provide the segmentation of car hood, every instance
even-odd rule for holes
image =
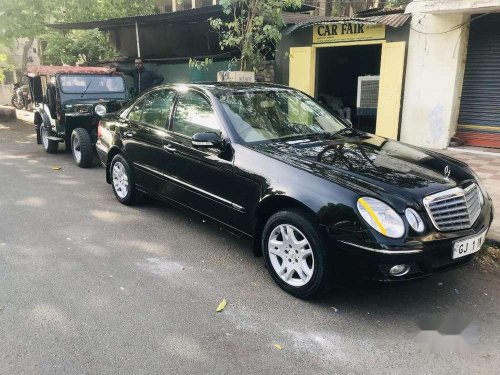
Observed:
[[[249,146],[256,151],[307,171],[315,175],[358,191],[362,194],[377,195],[389,200],[397,198],[421,207],[423,197],[430,194],[452,188],[465,181],[473,178],[465,164],[446,156],[366,133],[351,131],[348,136],[323,135],[285,141],[256,144]]]

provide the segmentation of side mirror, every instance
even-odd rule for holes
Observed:
[[[201,133],[197,133],[192,136],[192,143],[193,147],[198,148],[222,148],[223,145],[221,137],[217,133],[211,132],[203,132]]]

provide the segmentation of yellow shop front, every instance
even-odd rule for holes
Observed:
[[[350,121],[355,128],[392,139],[398,139],[406,52],[407,29],[403,28],[396,30],[383,24],[357,20],[315,23],[304,29],[297,31],[303,43],[293,43],[293,33],[289,36],[292,41],[289,45],[288,85],[298,89],[316,98],[341,117]],[[305,46],[303,41],[308,39],[313,42]],[[308,37],[303,34],[310,33]]]

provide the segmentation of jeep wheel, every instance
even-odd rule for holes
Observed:
[[[44,148],[47,153],[56,153],[58,149],[58,142],[53,140],[49,139],[49,134],[46,128],[42,125],[40,127],[40,137]]]
[[[82,168],[87,168],[91,166],[94,156],[94,152],[91,139],[88,133],[85,129],[81,128],[77,128],[72,131],[71,137],[71,150],[75,161],[78,166]]]

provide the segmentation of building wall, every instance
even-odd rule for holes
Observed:
[[[469,21],[472,14],[500,11],[500,0],[450,0],[446,1],[430,0],[425,2],[415,1],[408,5],[406,12],[412,14],[412,27],[410,33],[405,88],[401,129],[401,141],[423,147],[442,149],[448,147],[451,138],[456,132],[465,65],[469,31]]]
[[[210,30],[208,23],[204,22],[182,25],[178,24],[172,25],[165,24],[145,25],[138,25],[141,56],[147,59],[156,58],[170,58],[211,55],[220,53],[218,34]],[[134,27],[122,28],[111,32],[110,40],[122,56],[129,57],[136,57],[137,53],[136,32]]]
[[[10,104],[11,99],[13,92],[13,86],[10,84],[0,84],[0,105],[3,105]]]
[[[289,61],[288,54],[291,47],[300,47],[311,46],[313,34],[312,26],[308,26],[294,31],[288,35],[284,35],[277,45],[275,61],[275,79],[276,83],[288,85],[289,80]],[[408,41],[409,29],[409,24],[408,24],[398,28],[386,27],[386,42]]]

